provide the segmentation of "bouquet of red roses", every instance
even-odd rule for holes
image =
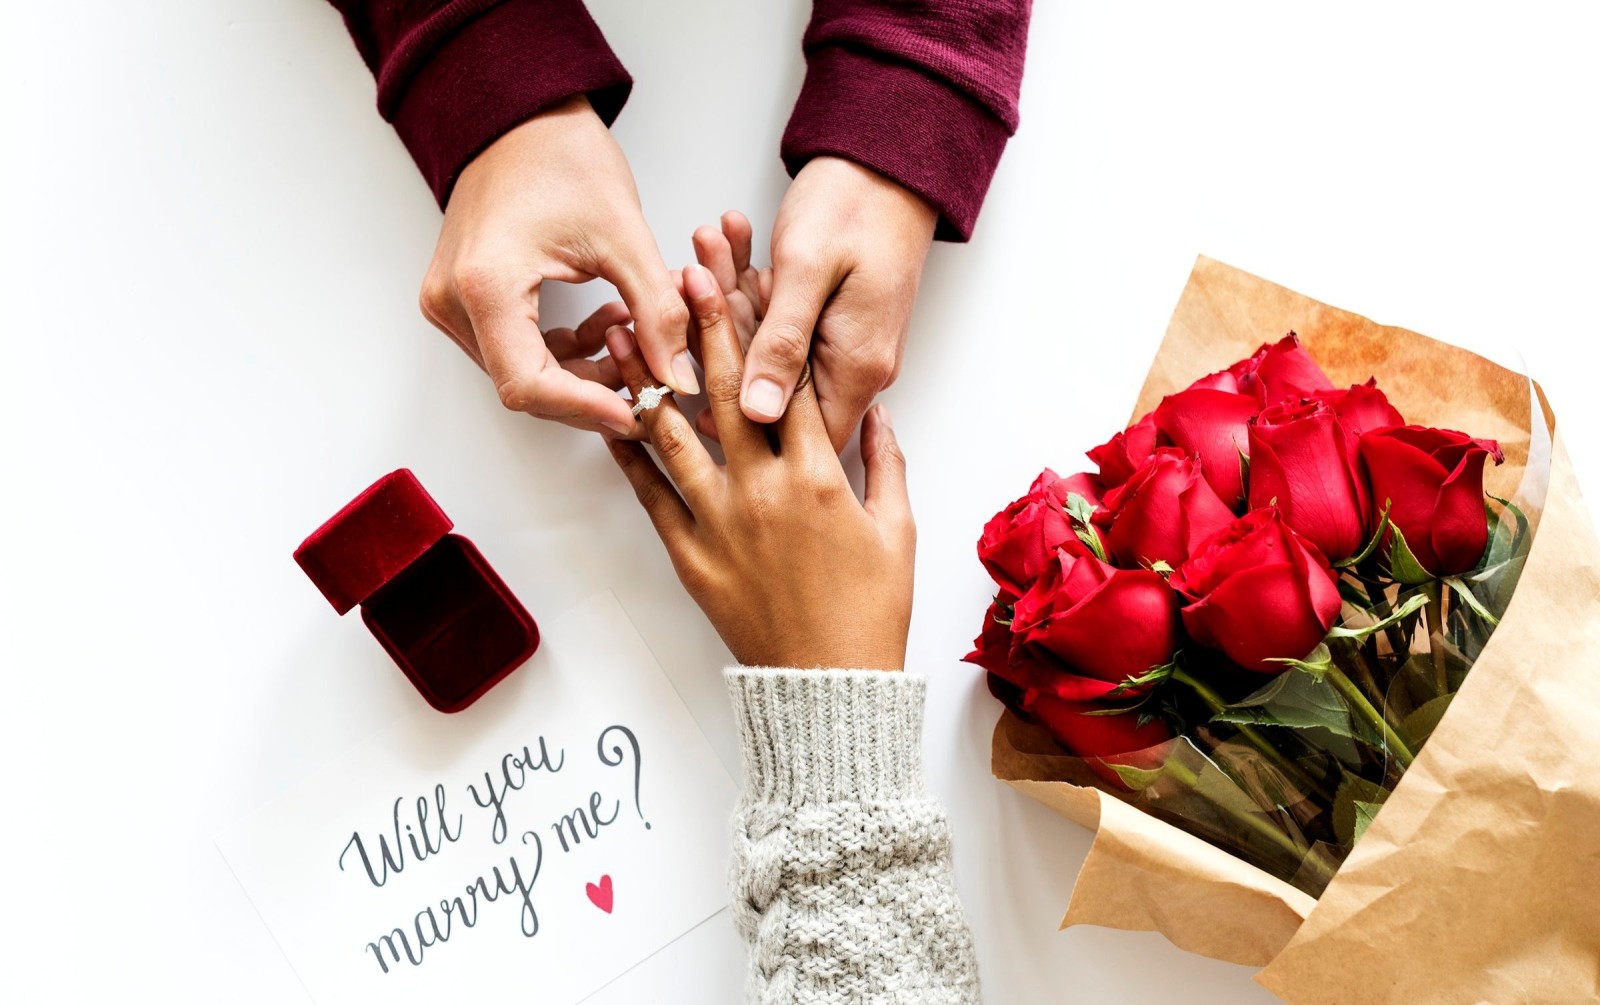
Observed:
[[[1189,951],[1264,968],[1256,979],[1295,1005],[1584,1001],[1594,997],[1600,918],[1590,893],[1600,886],[1600,548],[1549,405],[1529,378],[1447,343],[1372,322],[1202,257],[1183,292],[1128,426],[1089,454],[1097,470],[1062,478],[1048,470],[985,527],[978,552],[997,587],[970,660],[984,668],[991,691],[1007,705],[993,732],[992,765],[996,778],[1096,832],[1062,923],[1158,931]]]
[[[1144,806],[1313,895],[1319,895],[1431,734],[1504,611],[1532,540],[1527,517],[1514,503],[1484,494],[1484,466],[1504,460],[1498,443],[1462,432],[1406,423],[1374,377],[1354,386],[1336,387],[1292,332],[1225,369],[1199,378],[1088,454],[1099,470],[1062,478],[1049,469],[984,527],[977,554],[999,588],[968,661],[986,669],[991,693],[1122,792],[1142,794]]]

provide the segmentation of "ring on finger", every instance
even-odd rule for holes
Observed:
[[[646,386],[641,388],[636,397],[636,402],[632,409],[632,414],[637,418],[642,412],[657,408],[667,396],[672,393],[671,389],[666,387]]]

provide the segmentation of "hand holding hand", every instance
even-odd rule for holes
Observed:
[[[938,214],[922,199],[896,183],[849,160],[821,156],[806,164],[792,182],[778,212],[772,239],[773,277],[770,302],[749,351],[741,400],[744,415],[757,422],[771,422],[784,415],[809,357],[818,402],[833,447],[841,449],[875,396],[897,377],[916,293]]]
[[[640,444],[612,438],[610,448],[666,546],[679,577],[742,665],[902,669],[911,605],[915,532],[906,492],[904,461],[882,405],[869,413],[861,435],[866,470],[866,504],[857,502],[829,438],[820,403],[803,369],[787,413],[765,430],[740,413],[743,357],[728,298],[710,270],[693,265],[683,269],[682,282],[699,338],[709,401],[728,463],[716,465],[672,399],[642,413],[642,422],[666,469],[665,475]],[[611,356],[632,392],[651,382],[628,328],[617,326],[606,336]]]
[[[583,428],[625,433],[633,427],[628,405],[613,392],[619,385],[611,364],[585,359],[597,349],[606,326],[633,318],[644,357],[654,378],[682,393],[697,394],[699,387],[686,345],[688,315],[645,222],[631,173],[620,148],[584,98],[578,97],[531,119],[500,137],[463,170],[451,194],[435,254],[421,289],[421,311],[490,375],[506,407]],[[540,330],[539,295],[542,281],[584,282],[600,276],[616,286],[626,307],[608,304],[577,329]]]

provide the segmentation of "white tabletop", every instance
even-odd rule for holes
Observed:
[[[118,1000],[135,988],[167,1001],[294,1002],[305,994],[211,843],[219,830],[349,743],[420,702],[355,618],[336,618],[289,558],[300,538],[378,474],[410,465],[539,618],[605,587],[615,590],[727,763],[736,753],[718,674],[726,652],[677,583],[643,516],[596,439],[504,412],[484,380],[414,307],[439,215],[398,140],[373,110],[373,85],[331,8],[315,0],[8,3],[1,67],[5,362],[0,371],[8,546],[3,578],[5,965],[0,987],[33,990],[16,1000]],[[931,678],[926,734],[928,776],[954,822],[959,878],[991,1003],[1270,1002],[1245,969],[1188,956],[1152,935],[1056,927],[1091,836],[992,780],[986,758],[996,708],[964,654],[989,590],[972,550],[981,523],[1046,464],[1068,471],[1125,416],[1196,253],[1206,253],[1329,302],[1527,365],[1546,387],[1583,479],[1600,486],[1594,295],[1600,268],[1594,7],[1526,4],[1475,15],[1458,5],[1068,4],[1040,0],[1034,15],[1020,132],[1007,151],[971,245],[937,247],[928,266],[903,376],[888,394],[908,457],[921,537],[910,663]],[[802,73],[798,45],[806,3],[594,1],[591,8],[638,83],[615,130],[635,169],[649,220],[671,263],[688,259],[691,228],[734,206],[748,211],[763,239],[784,186],[776,145]],[[743,956],[724,914],[698,929],[593,999],[608,1004],[737,1001]],[[598,287],[546,295],[548,318],[569,318],[609,297]]]

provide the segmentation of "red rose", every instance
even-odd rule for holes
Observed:
[[[1123,484],[1108,493],[1095,521],[1109,526],[1105,544],[1114,562],[1131,569],[1160,560],[1175,568],[1187,559],[1194,545],[1231,523],[1235,515],[1203,478],[1200,462],[1173,448],[1162,448]]]
[[[1194,556],[1171,577],[1171,586],[1192,602],[1182,610],[1183,625],[1197,642],[1220,650],[1243,668],[1266,673],[1280,672],[1285,666],[1268,661],[1274,658],[1302,659],[1324,639],[1337,617],[1341,604],[1333,572],[1321,555],[1284,525],[1276,508],[1264,508],[1249,513],[1201,545]]]
[[[1390,502],[1389,518],[1404,536],[1410,551],[1426,571],[1442,578],[1472,569],[1482,556],[1489,540],[1484,504],[1483,475],[1486,457],[1500,464],[1504,455],[1496,441],[1472,438],[1463,433],[1411,425],[1377,429],[1362,435],[1359,448],[1369,471],[1375,512]]]
[[[1371,378],[1366,384],[1352,386],[1346,389],[1315,392],[1308,397],[1328,404],[1348,431],[1358,437],[1371,429],[1405,424],[1403,417],[1388,401],[1383,392],[1377,388],[1375,378]]]
[[[1079,474],[1063,479],[1047,468],[1037,478],[1026,495],[1010,504],[986,524],[978,543],[979,558],[999,586],[1014,596],[1024,594],[1060,546],[1076,547],[1077,541],[1070,518],[1064,508],[1067,495],[1074,492],[1084,496],[1091,504],[1099,505],[1099,486],[1091,475]]]
[[[1295,404],[1284,402],[1261,411],[1249,428],[1250,457],[1249,502],[1251,510],[1276,505],[1286,525],[1312,543],[1330,560],[1342,560],[1360,552],[1371,532],[1369,496],[1359,457],[1357,436],[1348,430],[1329,403],[1313,400]]]
[[[1260,409],[1260,403],[1253,396],[1201,387],[1166,396],[1152,414],[1163,443],[1177,446],[1185,453],[1199,457],[1204,475],[1222,501],[1230,507],[1237,506],[1244,498],[1241,457],[1248,447],[1247,423]]]
[[[1105,695],[1128,678],[1169,662],[1179,643],[1178,599],[1161,576],[1149,570],[1119,570],[1090,555],[1076,555],[1063,550],[1014,607],[1012,661],[1041,661],[1042,651],[1062,663],[1062,674],[1050,680],[1048,687],[1056,696],[1070,700],[1085,700]]]
[[[1087,456],[1098,465],[1099,481],[1104,488],[1109,489],[1121,484],[1152,455],[1155,449],[1157,434],[1152,414],[1147,414],[1125,430],[1117,433],[1107,442],[1089,451]]]
[[[1023,699],[1023,715],[1047,730],[1056,741],[1070,753],[1086,759],[1086,763],[1110,784],[1124,790],[1131,789],[1104,761],[1148,770],[1157,769],[1164,763],[1169,752],[1167,744],[1174,736],[1166,721],[1157,717],[1140,727],[1137,712],[1103,715],[1085,714],[1108,706],[1099,703],[1066,701],[1044,692],[1027,692]]]
[[[1300,343],[1297,335],[1292,331],[1276,343],[1264,344],[1249,357],[1234,364],[1226,371],[1236,379],[1239,392],[1254,396],[1264,407],[1287,399],[1307,396],[1315,392],[1332,390],[1335,386]]]

